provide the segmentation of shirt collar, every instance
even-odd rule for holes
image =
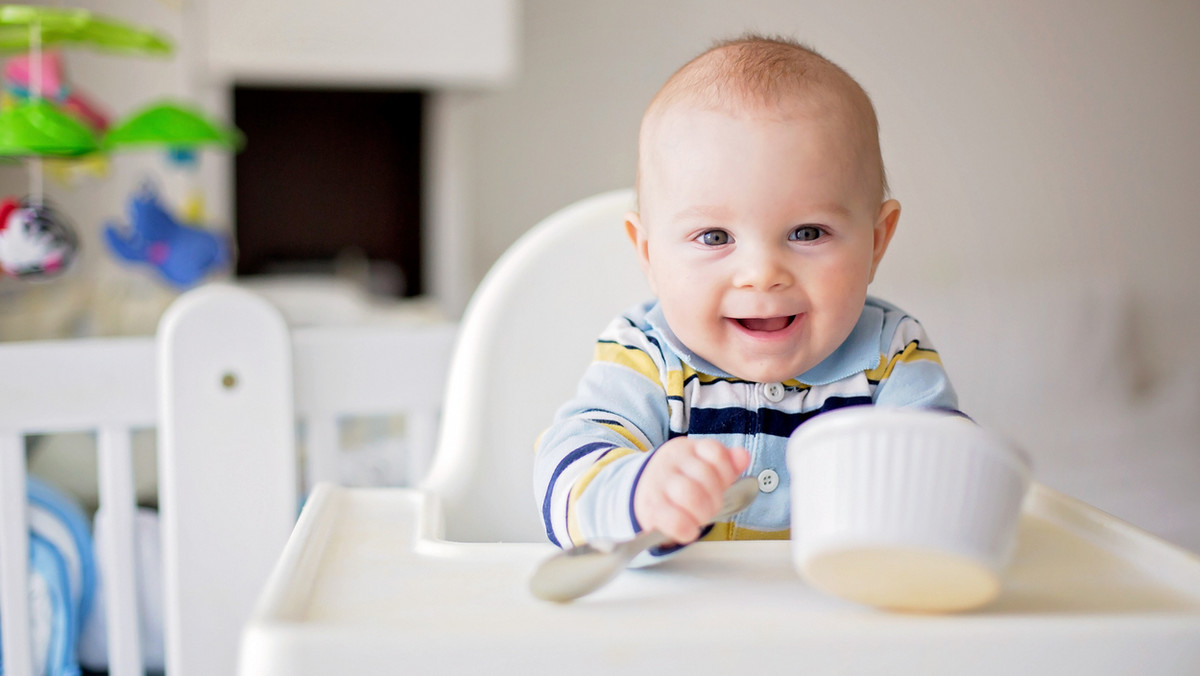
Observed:
[[[685,346],[672,331],[668,325],[660,303],[656,301],[650,309],[646,316],[646,321],[654,331],[658,333],[672,351],[685,363],[698,372],[704,374],[722,378],[730,378],[734,377],[713,365],[697,355]]]
[[[825,385],[877,367],[882,359],[879,340],[884,322],[884,310],[871,304],[866,303],[854,328],[844,342],[828,357],[795,379],[807,385]],[[668,325],[659,303],[655,302],[646,315],[646,320],[652,329],[660,335],[670,349],[677,354],[682,361],[698,372],[721,378],[734,378],[694,353],[681,342]]]

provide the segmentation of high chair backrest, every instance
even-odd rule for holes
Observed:
[[[624,213],[634,208],[633,191],[621,190],[587,198],[548,217],[513,244],[488,273],[466,309],[451,366],[438,449],[424,487],[440,496],[447,540],[487,542],[545,542],[546,536],[532,488],[534,443],[551,421],[555,410],[570,398],[592,355],[597,335],[617,314],[633,304],[652,297],[624,228]]]

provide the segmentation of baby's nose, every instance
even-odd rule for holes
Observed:
[[[794,280],[793,274],[782,254],[770,249],[763,249],[755,252],[748,252],[741,261],[734,281],[735,285],[742,288],[752,288],[764,290],[790,286]]]

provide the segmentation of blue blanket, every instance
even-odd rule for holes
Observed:
[[[84,621],[92,608],[96,585],[96,569],[89,523],[80,507],[64,494],[33,477],[27,477],[28,517],[30,524],[30,547],[29,594],[35,673],[53,676],[77,676],[80,672],[76,655],[76,644]],[[0,675],[3,671],[3,654],[0,654]]]

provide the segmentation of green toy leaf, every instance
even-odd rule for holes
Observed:
[[[18,104],[0,111],[0,156],[12,157],[31,156],[79,156],[98,150],[98,142],[91,130],[74,118],[62,112],[48,102],[38,99]]]
[[[188,148],[203,145],[213,145],[236,150],[245,143],[242,134],[235,129],[225,127],[194,108],[170,102],[161,102],[149,106],[133,114],[116,124],[104,137],[103,146],[109,150],[132,146],[157,145],[175,148]]]
[[[62,44],[88,46],[116,52],[155,55],[169,55],[173,48],[169,41],[154,32],[94,14],[82,9],[40,7],[21,5],[2,5],[0,9],[0,51],[15,52],[29,51],[35,44],[34,36],[42,46],[49,47]]]

